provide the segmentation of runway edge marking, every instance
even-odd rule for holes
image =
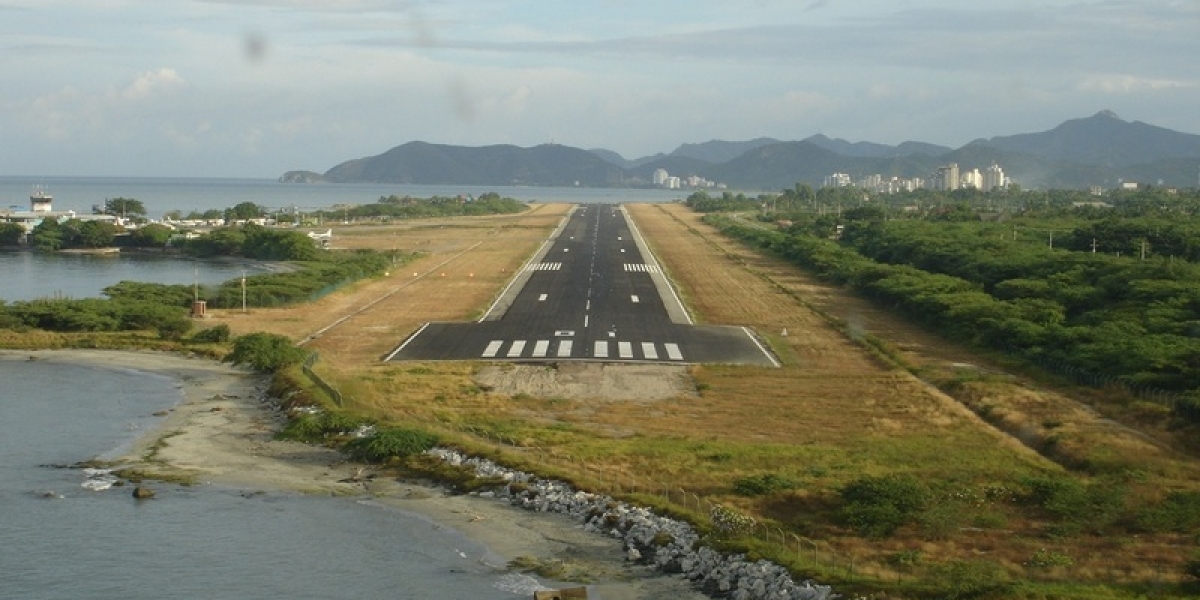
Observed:
[[[755,334],[747,327],[740,327],[744,332],[759,349],[771,362],[775,368],[780,368],[783,366],[768,349],[763,345]]]
[[[393,351],[384,358],[384,362],[387,362],[393,359],[395,355],[401,352],[406,346],[423,332],[426,328],[430,326],[431,322],[427,322],[411,335]]]

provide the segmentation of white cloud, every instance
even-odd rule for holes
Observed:
[[[187,83],[173,68],[161,68],[156,70],[144,72],[138,76],[119,93],[120,97],[129,100],[141,100],[156,94],[173,92]]]
[[[1080,91],[1113,94],[1129,94],[1175,90],[1200,89],[1200,80],[1192,81],[1169,79],[1148,78],[1129,75],[1099,75],[1082,80],[1077,86]]]

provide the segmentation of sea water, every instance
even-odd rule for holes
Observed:
[[[28,211],[30,193],[37,187],[53,196],[52,208],[57,211],[73,210],[79,213],[91,213],[94,206],[102,206],[110,198],[128,198],[140,201],[151,219],[161,219],[166,212],[179,211],[185,215],[193,211],[202,213],[210,209],[223,210],[245,202],[251,202],[271,212],[330,210],[340,206],[372,203],[392,195],[418,198],[476,196],[489,192],[527,202],[611,203],[669,202],[686,197],[690,192],[686,190],[615,188],[492,186],[432,185],[366,183],[342,184],[285,184],[269,179],[68,177],[0,176],[0,210],[12,207]]]
[[[193,598],[242,600],[248,598],[528,599],[540,584],[527,576],[504,573],[486,548],[454,531],[411,514],[377,505],[366,498],[318,497],[268,490],[152,483],[155,499],[133,500],[130,487],[116,486],[101,472],[67,467],[94,457],[114,457],[156,424],[156,414],[179,402],[183,395],[175,380],[141,373],[31,360],[0,358],[0,599],[131,599]]]

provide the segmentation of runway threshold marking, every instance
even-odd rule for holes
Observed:
[[[629,342],[618,342],[618,353],[620,357],[624,359],[633,358],[632,344]]]
[[[601,340],[594,341],[593,357],[598,358],[608,358],[608,345],[607,341]]]
[[[573,340],[561,340],[558,346],[556,356],[561,358],[570,357],[573,345]]]
[[[524,349],[526,345],[526,340],[516,340],[510,347],[507,356],[511,358],[521,357],[520,356]]]
[[[496,356],[503,344],[503,341],[498,340],[494,340],[489,343],[483,352],[482,357],[487,358],[492,358]]]
[[[536,358],[542,358],[546,356],[548,351],[549,345],[549,340],[538,340],[535,344],[532,356]]]
[[[672,360],[680,361],[683,360],[683,356],[678,345],[674,343],[668,343],[664,344],[668,357]]]

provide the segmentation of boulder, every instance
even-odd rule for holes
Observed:
[[[134,488],[132,494],[133,498],[138,499],[147,499],[155,497],[155,492],[151,489],[140,486]]]

